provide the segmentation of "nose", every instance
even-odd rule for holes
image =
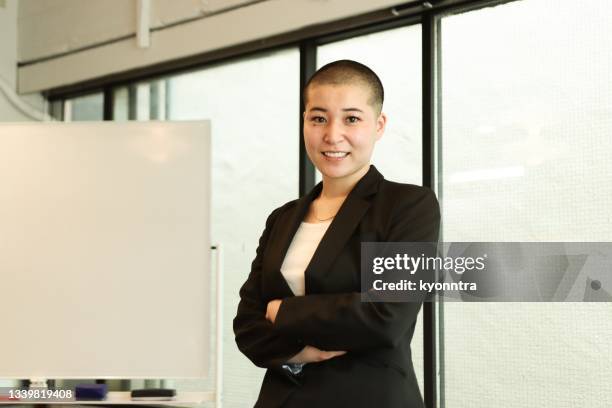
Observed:
[[[333,120],[328,123],[328,125],[325,130],[324,139],[325,142],[333,145],[338,143],[344,139],[344,130],[341,121]]]

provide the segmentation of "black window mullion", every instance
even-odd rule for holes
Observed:
[[[435,162],[434,158],[435,106],[435,75],[437,71],[436,66],[436,29],[437,25],[434,13],[424,13],[422,20],[422,184],[427,187],[433,188],[435,175],[433,167]],[[437,380],[436,369],[437,365],[436,344],[436,315],[435,302],[423,302],[423,342],[424,364],[424,400],[426,408],[437,408]]]
[[[432,170],[435,166],[436,170],[432,179],[432,189],[436,186],[436,191],[439,202],[443,203],[443,196],[444,192],[442,186],[443,180],[441,175],[443,174],[442,169],[443,164],[442,157],[443,148],[442,127],[442,46],[441,42],[442,36],[441,32],[442,28],[441,14],[434,19],[436,37],[435,46],[435,53],[436,57],[435,68],[435,95],[436,99],[435,103],[436,109],[435,142],[435,150],[432,144],[432,157],[436,156],[436,160],[432,165]],[[436,318],[437,322],[436,326],[438,330],[435,334],[437,339],[437,366],[439,369],[438,385],[437,389],[440,408],[445,408],[445,354],[444,313],[444,298],[442,295],[437,302],[437,314]],[[443,219],[441,222],[439,241],[444,243],[443,228]]]
[[[128,120],[137,120],[137,84],[135,83],[128,86]]]
[[[113,106],[114,100],[112,87],[105,87],[103,93],[103,121],[113,121],[113,111],[114,107]]]

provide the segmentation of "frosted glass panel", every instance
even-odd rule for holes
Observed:
[[[120,88],[116,88],[113,93],[113,121],[124,121],[129,119],[129,92],[128,87],[122,87]]]
[[[330,62],[341,59],[351,59],[366,65],[375,71],[383,83],[385,94],[383,110],[388,116],[388,124],[384,135],[376,145],[372,161],[387,179],[421,185],[422,179],[422,171],[421,148],[422,144],[421,93],[421,25],[414,25],[358,37],[321,46],[317,50],[317,66],[320,67]]]
[[[64,107],[64,119],[67,121],[99,121],[103,120],[103,109],[104,101],[102,92],[93,94],[87,95],[66,100]]]
[[[212,145],[212,241],[223,244],[225,253],[224,292],[224,407],[239,407],[252,406],[256,400],[265,370],[254,366],[236,347],[232,330],[232,322],[239,299],[238,292],[247,277],[266,218],[273,209],[298,196],[299,108],[299,52],[295,49],[289,49],[173,77],[168,79],[167,95],[168,101],[168,118],[172,120],[211,119],[213,136]]]
[[[612,207],[612,163],[609,158],[612,153],[612,29],[609,24],[612,6],[606,2],[589,2],[526,0],[448,17],[442,20],[442,169],[440,189],[443,193],[444,241],[612,241],[612,225],[609,214]],[[547,304],[453,304],[444,304],[444,379],[446,406],[495,407],[607,407],[612,406],[612,340],[612,304]]]
[[[136,83],[121,87],[115,88],[112,95],[113,101],[113,120],[117,121],[132,120],[144,121],[153,120],[165,120],[167,107],[167,81],[164,79],[155,79],[155,80]]]

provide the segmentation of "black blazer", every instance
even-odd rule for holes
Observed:
[[[438,202],[433,192],[427,188],[387,181],[372,165],[349,194],[322,239],[305,271],[305,296],[294,296],[280,270],[283,260],[294,235],[314,199],[319,196],[322,188],[321,182],[309,193],[274,210],[268,218],[247,280],[240,290],[240,300],[233,326],[238,347],[256,366],[268,368],[255,407],[353,407],[420,408],[424,406],[413,368],[410,345],[421,303],[376,303],[360,302],[360,242],[367,241],[435,242],[438,238],[440,215]],[[311,345],[326,351],[347,350],[346,354],[323,362],[306,364],[300,374],[294,375],[282,368],[283,363],[303,349],[304,345]],[[274,299],[283,299],[274,324],[265,319],[267,303]]]

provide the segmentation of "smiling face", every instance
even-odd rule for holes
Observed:
[[[306,149],[309,157],[313,163],[322,174],[324,183],[329,181],[354,183],[359,180],[368,170],[375,142],[382,136],[386,122],[386,117],[383,113],[379,113],[371,103],[371,97],[370,90],[364,85],[353,83],[340,85],[320,84],[312,84],[307,91],[306,106],[304,114],[304,126],[303,130]]]

